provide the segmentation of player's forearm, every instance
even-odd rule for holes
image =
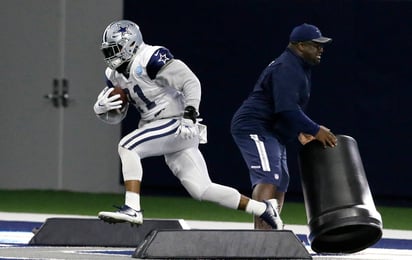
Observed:
[[[165,68],[161,70],[157,76],[156,80],[160,81],[164,86],[170,86],[175,88],[183,93],[185,100],[186,106],[193,106],[198,112],[201,98],[201,85],[199,80],[194,73],[190,70],[186,64],[179,60],[172,60]]]

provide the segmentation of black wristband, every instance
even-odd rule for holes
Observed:
[[[194,122],[192,123],[196,123],[196,119],[198,115],[197,111],[196,110],[193,106],[187,106],[184,110],[183,118],[190,119]]]

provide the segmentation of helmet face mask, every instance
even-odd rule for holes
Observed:
[[[124,20],[111,23],[106,29],[103,35],[103,39],[101,49],[105,58],[105,62],[107,63],[110,68],[115,69],[124,63],[130,61],[136,52],[138,48],[143,42],[142,36],[139,27],[134,23],[130,21]]]
[[[123,62],[121,56],[121,46],[120,46],[116,44],[102,44],[102,48],[101,49],[105,57],[105,61],[108,65],[110,68],[114,69],[121,65]]]

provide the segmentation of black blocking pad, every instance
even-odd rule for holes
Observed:
[[[112,224],[106,223],[98,219],[78,218],[48,218],[29,242],[29,245],[54,246],[98,246],[121,247],[135,247],[139,245],[150,232],[156,229],[183,229],[184,223],[180,220],[170,220],[144,219],[143,225],[133,226],[128,223],[122,223]]]
[[[300,151],[299,157],[300,163],[300,173],[306,211],[308,218],[309,233],[308,237],[313,251],[320,253],[354,253],[370,247],[381,239],[383,232],[382,218],[375,206],[369,186],[356,140],[349,136],[337,134],[338,146],[325,149],[322,143],[318,141],[313,141],[304,146]]]
[[[133,255],[133,258],[148,259],[226,259],[230,258],[235,259],[257,259],[261,258],[268,259],[313,259],[305,247],[295,234],[291,231],[287,230],[153,230],[137,248]]]

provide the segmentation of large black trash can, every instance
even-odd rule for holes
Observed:
[[[375,206],[366,177],[356,141],[351,136],[338,135],[338,145],[333,148],[329,147],[325,148],[319,141],[313,141],[307,144],[301,149],[299,156],[301,180],[309,229],[310,232],[308,236],[312,248],[315,252],[344,253],[351,253],[360,251],[369,247],[377,242],[382,236],[382,219]]]

